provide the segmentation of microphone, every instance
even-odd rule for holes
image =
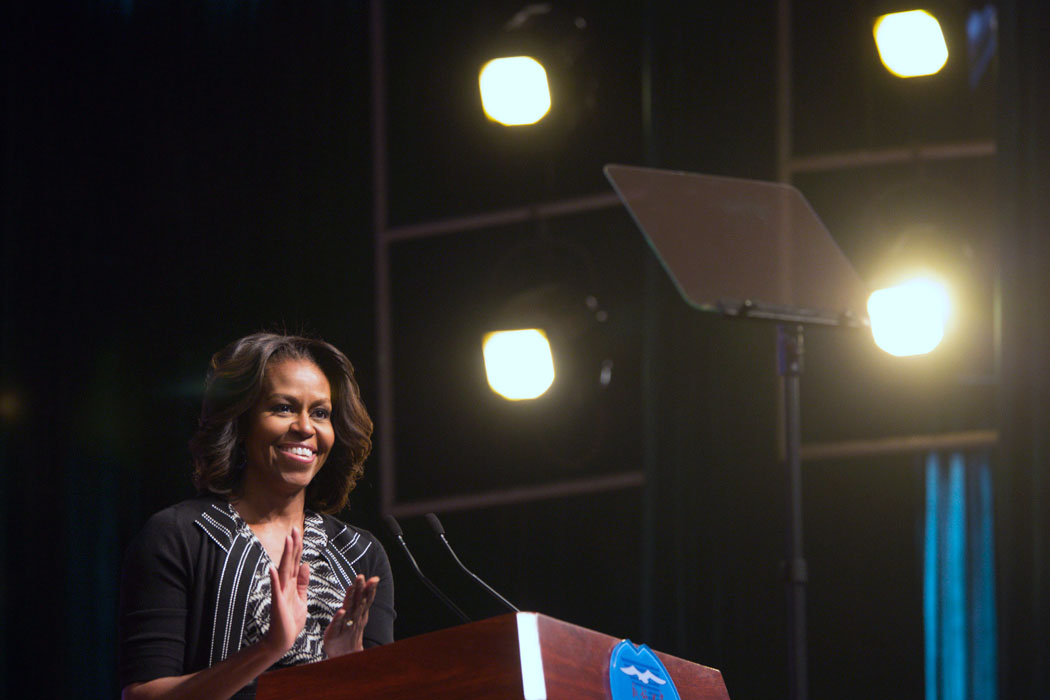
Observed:
[[[441,540],[451,556],[460,569],[472,578],[492,596],[512,612],[520,612],[519,608],[514,605],[475,574],[466,568],[452,548],[446,537],[444,529],[437,516],[433,513],[427,513],[424,518],[437,537]]]
[[[426,586],[452,611],[465,622],[470,623],[471,619],[442,592],[428,577],[424,575],[413,556],[404,539],[402,530],[396,519],[388,513],[384,519],[390,531],[399,543],[415,573]]]

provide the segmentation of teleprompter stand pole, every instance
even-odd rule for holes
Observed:
[[[800,376],[803,370],[804,341],[802,325],[777,325],[778,367],[784,394],[785,462],[787,468],[789,508],[787,555],[784,565],[787,587],[788,617],[789,700],[806,700],[808,692],[806,648],[805,587],[808,576],[803,551],[802,498],[800,407]]]
[[[816,326],[845,329],[867,329],[867,288],[804,196],[796,188],[783,184],[611,164],[604,167],[607,176],[686,302],[699,311],[721,313],[725,318],[772,322],[778,326],[778,359],[784,399],[785,458],[789,509],[784,573],[787,586],[788,620],[789,700],[808,700],[805,610],[806,564],[803,554],[802,497],[799,384],[803,365],[803,329]]]

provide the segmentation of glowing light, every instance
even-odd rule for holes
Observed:
[[[936,348],[943,338],[950,311],[948,293],[942,284],[927,278],[915,278],[893,287],[879,290],[872,293],[868,301],[868,311],[875,343],[887,353],[897,356],[925,354]]]
[[[532,124],[538,121],[550,110],[551,102],[546,72],[541,64],[531,57],[519,56],[494,59],[484,65],[478,77],[483,109],[489,118],[507,126],[515,126]]]
[[[494,392],[509,400],[534,399],[545,393],[554,381],[555,373],[550,345],[544,331],[537,329],[523,329],[489,333],[485,335],[483,342],[483,353],[488,383]]]
[[[938,72],[947,63],[948,51],[941,28],[936,18],[923,9],[884,15],[875,22],[873,33],[880,58],[886,69],[896,76],[904,78],[930,75]]]

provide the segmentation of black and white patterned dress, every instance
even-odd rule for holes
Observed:
[[[217,663],[260,638],[268,630],[270,599],[269,559],[263,546],[229,503],[219,497],[204,495],[169,507],[151,517],[127,550],[122,578],[119,635],[119,677],[121,686],[195,672]],[[274,666],[279,667],[324,659],[323,633],[357,574],[380,577],[380,582],[363,635],[365,648],[393,642],[394,594],[389,562],[380,542],[368,531],[347,524],[331,516],[306,511],[303,560],[311,566],[307,624],[290,651]],[[253,697],[254,682],[234,697]]]
[[[307,511],[304,524],[302,561],[310,565],[306,625],[293,645],[274,667],[279,668],[308,663],[326,658],[323,648],[323,637],[329,623],[342,603],[345,591],[328,561],[321,555],[327,541],[321,517],[315,513]],[[257,565],[252,588],[248,596],[245,628],[241,644],[242,648],[260,641],[268,630],[270,621],[271,583],[268,571],[271,565],[277,566],[264,551]],[[233,511],[240,533],[251,538],[257,546],[262,547],[246,523]]]

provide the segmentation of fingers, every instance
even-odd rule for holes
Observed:
[[[367,582],[366,597],[365,608],[368,609],[375,600],[379,582],[380,581],[379,577],[371,577]]]
[[[351,602],[348,609],[355,618],[358,616],[356,614],[359,609],[363,594],[363,589],[366,585],[365,580],[363,575],[357,575],[354,583],[351,587]]]
[[[282,583],[287,579],[287,573],[288,565],[292,555],[292,544],[290,535],[285,537],[280,559],[276,566],[279,581]],[[281,590],[284,585],[279,585],[275,590]]]
[[[365,595],[364,588],[366,584],[362,576],[358,576],[357,579],[348,591],[348,598],[346,606],[348,615],[355,616],[361,608]]]
[[[346,611],[343,607],[337,610],[324,633],[323,640],[326,645],[328,644],[342,633],[345,628]]]
[[[354,590],[354,597],[352,603],[354,610],[358,610],[367,611],[375,598],[379,578],[375,577],[365,580],[363,576],[358,576]]]
[[[369,618],[369,608],[374,600],[380,579],[376,577],[366,578],[362,575],[358,575],[346,590],[342,605],[335,613],[324,635],[325,651],[330,656],[334,656],[361,651],[363,647],[364,632]]]
[[[347,601],[346,608],[349,614],[356,624],[364,624],[367,620],[368,611],[375,598],[379,577],[372,577],[367,580],[359,574],[354,584],[348,592],[349,601]]]
[[[310,576],[310,567],[307,562],[303,562],[298,566],[297,583],[297,587],[300,598],[306,600],[308,596],[308,588]]]
[[[360,604],[363,589],[366,583],[363,575],[357,575],[355,579],[346,590],[341,609],[352,615]]]
[[[302,559],[303,543],[303,538],[302,533],[299,528],[293,527],[291,532],[291,536],[293,545],[293,557],[289,564],[288,577],[286,580],[290,581],[294,579],[298,576],[300,569],[300,563]]]
[[[276,567],[271,564],[269,568],[269,573],[272,591],[275,592],[280,591],[280,580],[278,571]]]
[[[302,534],[298,528],[293,527],[290,534],[286,536],[280,561],[277,567],[281,586],[278,590],[283,590],[287,585],[297,578],[300,573],[300,564],[303,548]]]
[[[282,590],[284,583],[288,581],[290,577],[292,563],[294,559],[294,528],[292,534],[286,535],[279,563],[277,566]]]
[[[363,575],[358,575],[345,594],[343,603],[333,618],[333,623],[338,617],[343,623],[342,627],[349,629],[355,627],[363,627],[367,620],[368,610],[375,598],[379,577],[373,577],[366,580]]]

